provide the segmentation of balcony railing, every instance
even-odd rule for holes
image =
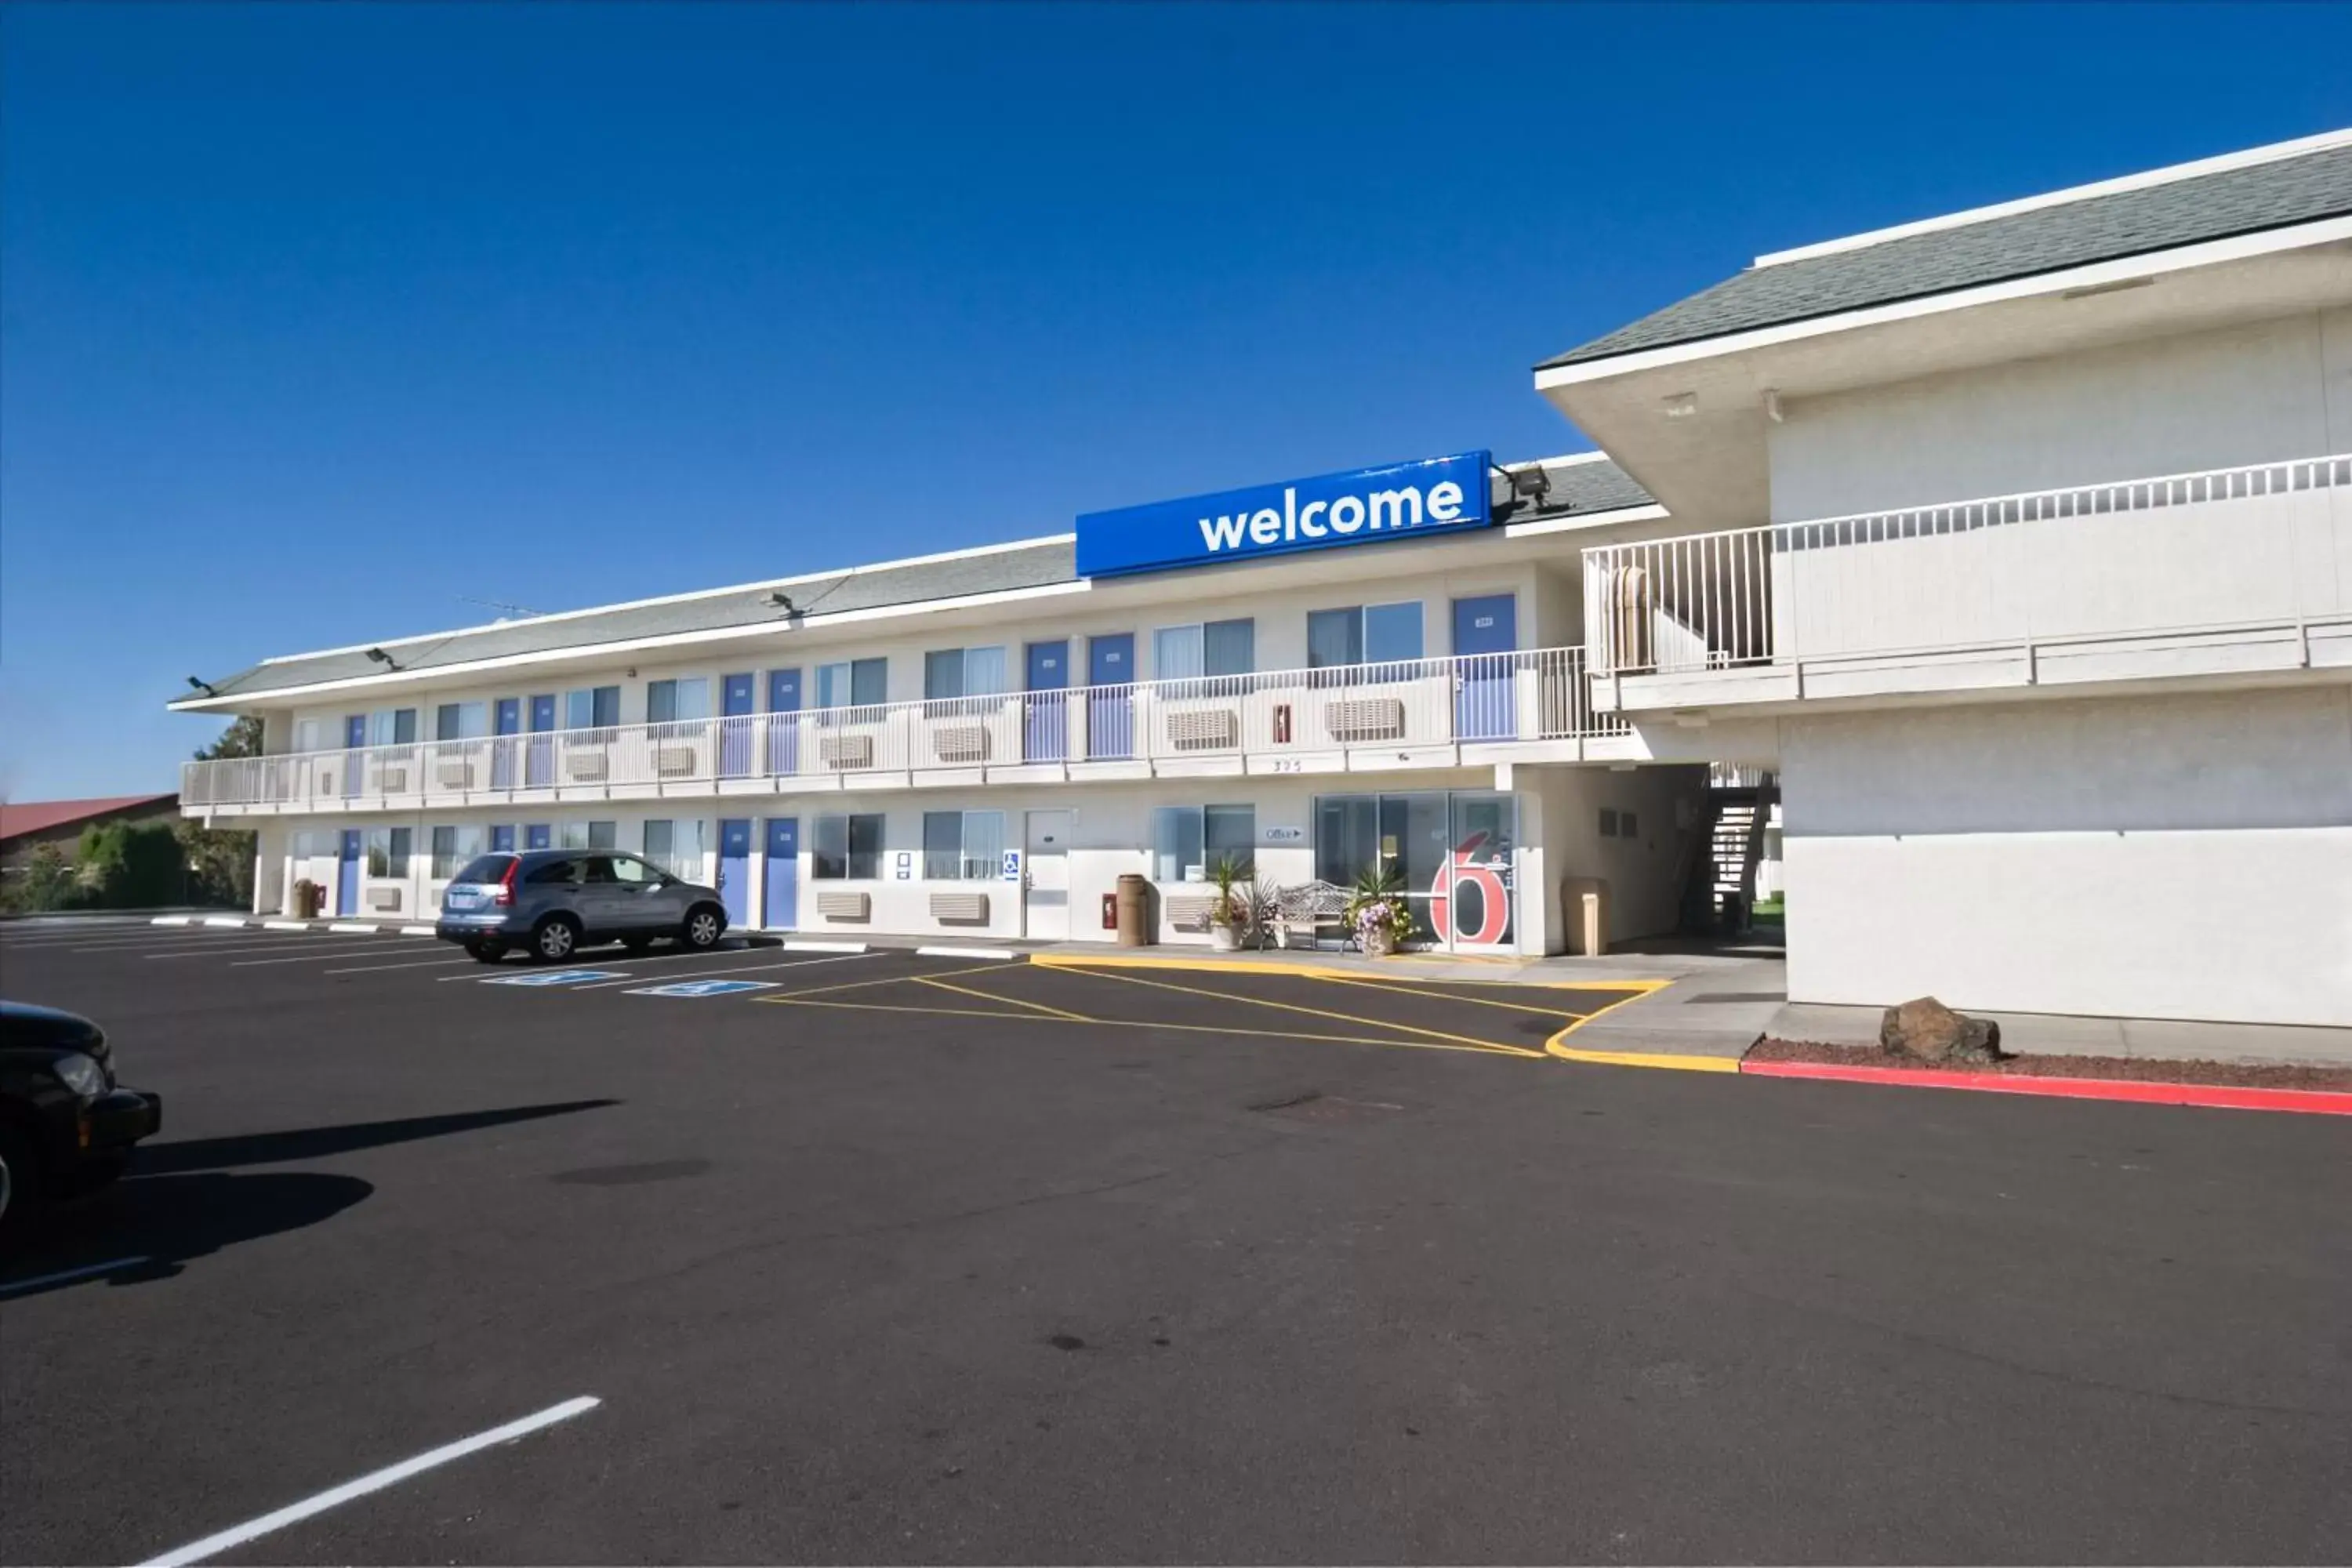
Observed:
[[[1567,740],[1628,733],[1623,721],[1592,712],[1580,648],[1570,647],[564,731],[194,763],[184,766],[184,806],[270,805],[324,810],[393,799],[450,803],[543,789],[578,795],[750,791],[820,783],[887,784],[917,773],[962,773],[1019,780],[1121,773],[1121,765],[1243,754],[1276,756],[1373,748],[1392,752],[1488,742]]]
[[[2337,455],[1586,549],[1587,634],[1594,675],[1688,673],[1799,661],[2307,622],[2352,615],[2352,456]]]

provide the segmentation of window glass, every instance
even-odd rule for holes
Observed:
[[[617,843],[617,824],[612,821],[592,821],[587,825],[586,846],[590,847],[602,848],[614,847]]]
[[[1212,677],[1251,673],[1255,669],[1254,621],[1250,617],[1206,623],[1203,628],[1203,657],[1204,673]]]
[[[1310,612],[1307,621],[1308,668],[1320,668],[1361,663],[1362,652],[1362,621],[1360,606]]]
[[[658,865],[667,866],[670,862],[675,844],[675,823],[665,819],[648,819],[643,826],[643,849],[648,859]]]
[[[614,685],[569,691],[564,697],[564,727],[574,730],[608,727],[618,724],[620,687]]]
[[[1204,659],[1202,628],[1197,625],[1160,628],[1153,633],[1153,676],[1163,680],[1198,677],[1204,673]]]
[[[417,737],[417,709],[375,710],[368,716],[367,727],[368,743],[372,745],[412,744]]]
[[[1255,843],[1255,808],[1253,805],[1204,805],[1203,809],[1203,858],[1205,866],[1213,868],[1220,858],[1229,857],[1246,868],[1253,864]]]
[[[559,826],[559,836],[556,847],[566,849],[588,848],[588,825],[583,822],[566,822]]]
[[[876,705],[887,701],[887,659],[878,658],[820,665],[817,668],[816,707],[823,708]]]
[[[1198,807],[1163,807],[1154,810],[1154,879],[1162,882],[1200,880],[1205,874],[1202,833],[1202,814]]]
[[[658,880],[660,873],[645,861],[624,854],[608,857],[614,881],[635,887],[640,887]]]
[[[431,860],[430,875],[436,879],[446,879],[452,876],[458,864],[457,828],[453,826],[436,826],[430,829]]]
[[[1361,644],[1366,662],[1375,663],[1420,659],[1423,656],[1423,605],[1418,601],[1364,606]]]
[[[370,829],[365,839],[367,875],[396,879],[408,877],[414,830],[404,827]]]
[[[536,885],[562,884],[578,879],[581,868],[580,861],[569,858],[561,858],[547,862],[528,873],[524,879],[527,883]]]
[[[446,703],[438,706],[436,714],[436,740],[451,741],[478,738],[488,735],[488,704],[478,701],[459,703]]]
[[[960,879],[961,874],[963,814],[958,811],[923,813],[923,878],[931,880]]]
[[[466,863],[452,879],[473,884],[497,884],[502,881],[508,868],[514,861],[515,856],[504,853],[481,855]]]
[[[588,885],[602,885],[616,882],[612,857],[605,855],[591,855],[582,862],[582,881]]]
[[[647,721],[655,723],[699,720],[709,716],[709,684],[708,677],[654,680],[647,685]]]
[[[831,879],[870,879],[878,877],[883,837],[883,816],[877,815],[820,816],[814,819],[812,872],[814,878]]]
[[[931,700],[951,700],[964,695],[964,650],[956,648],[928,652],[925,657],[925,699]]]

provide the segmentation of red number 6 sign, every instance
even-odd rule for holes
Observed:
[[[1510,922],[1509,892],[1496,863],[1476,864],[1474,858],[1489,836],[1484,829],[1468,836],[1454,851],[1433,882],[1431,917],[1433,927],[1440,942],[1456,940],[1454,925],[1454,890],[1468,884],[1478,889],[1480,921],[1475,931],[1459,933],[1458,940],[1468,944],[1491,945],[1501,941]]]

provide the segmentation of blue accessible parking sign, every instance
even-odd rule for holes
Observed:
[[[582,969],[575,970],[540,971],[503,976],[488,977],[482,983],[488,984],[531,986],[558,986],[622,977],[621,973]]]
[[[702,997],[772,988],[773,983],[716,979],[680,982],[628,990],[625,994],[673,997]]]

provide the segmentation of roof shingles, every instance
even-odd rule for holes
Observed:
[[[1538,365],[1538,371],[1568,366],[2352,213],[2352,144],[1888,239],[1846,250],[1757,267]]]

